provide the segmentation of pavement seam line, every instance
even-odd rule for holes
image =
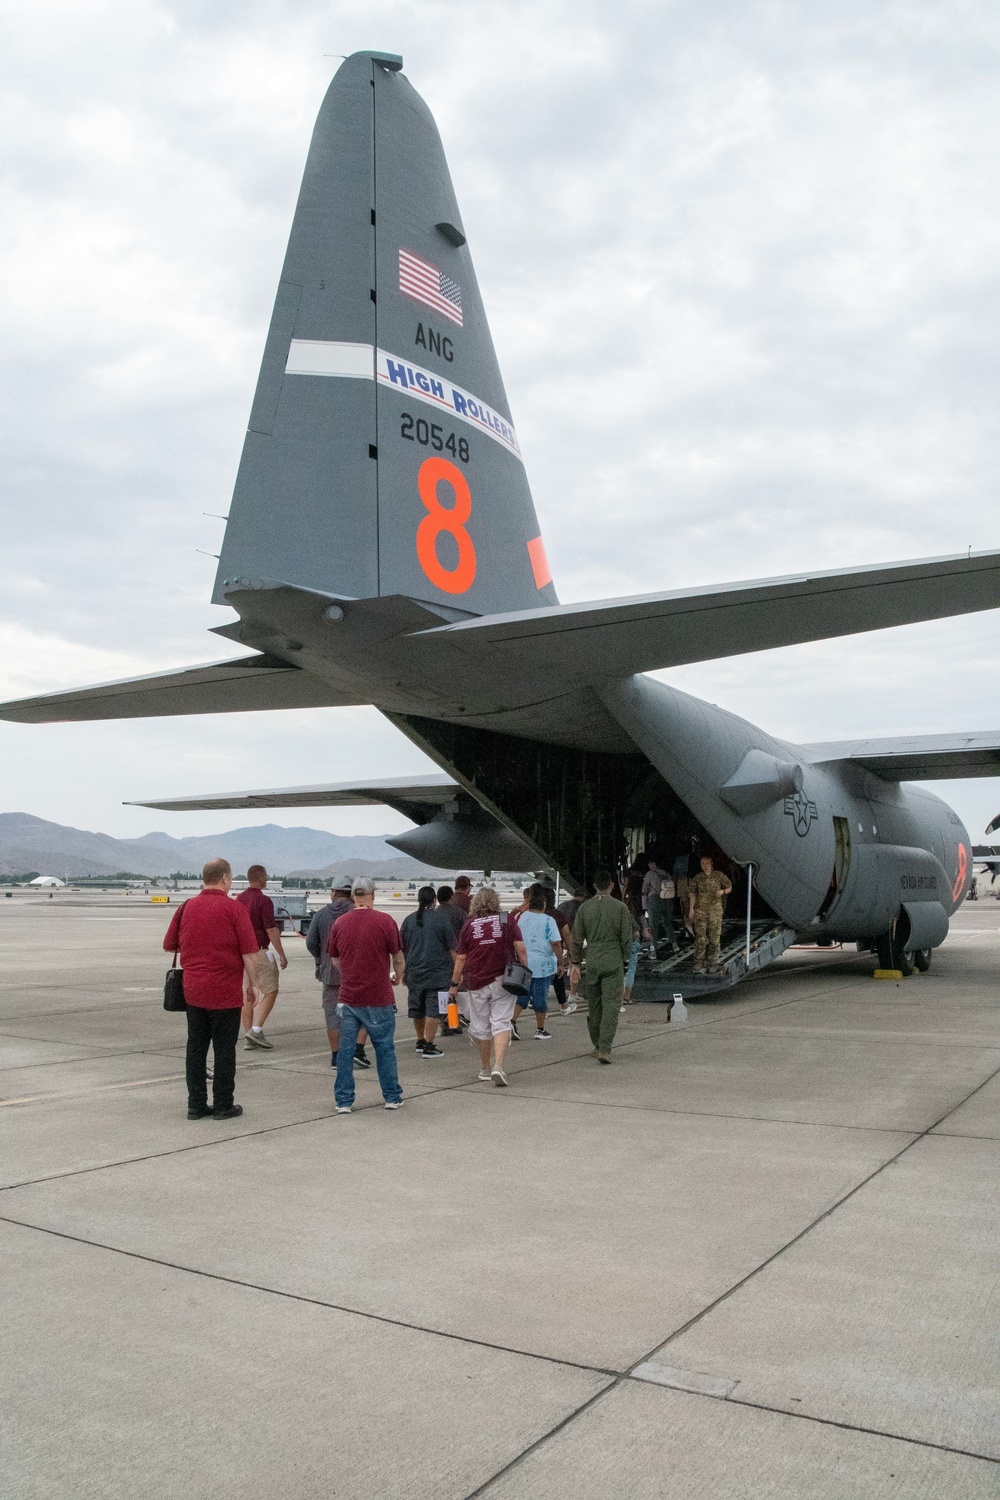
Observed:
[[[747,1410],[762,1411],[781,1417],[785,1417],[929,1449],[992,1464],[1000,1463],[991,1455],[892,1432],[752,1401],[732,1394],[725,1396],[676,1388],[683,1395],[719,1403],[739,1406]],[[655,1382],[636,1380],[631,1371],[618,1374],[604,1387],[578,1406],[466,1496],[463,1500],[476,1500],[487,1493],[494,1484],[518,1467],[535,1452],[595,1404],[630,1382],[660,1390],[675,1388],[659,1386]]]
[[[463,1500],[476,1500],[485,1494],[498,1481],[521,1464],[536,1451],[609,1393],[617,1388],[622,1378],[618,1377],[580,1404],[551,1427],[548,1431],[541,1435],[473,1490],[465,1496]]]
[[[1000,1074],[998,1067],[928,1127],[918,1133],[897,1152],[857,1183],[788,1241],[670,1334],[630,1367],[629,1374],[640,1364],[653,1359],[654,1355],[685,1333],[734,1295],[810,1233],[917,1144],[928,1137],[952,1114],[965,1104]],[[945,1140],[952,1137],[942,1136]]]
[[[16,1219],[6,1214],[0,1214],[0,1222],[91,1248],[214,1282],[300,1303],[463,1344],[492,1350],[615,1380],[622,1377],[622,1372],[510,1346],[446,1330],[437,1329],[296,1292],[275,1288],[162,1258],[71,1233],[67,1231]]]

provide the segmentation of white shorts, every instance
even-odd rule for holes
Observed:
[[[470,1035],[477,1041],[487,1040],[492,1036],[511,1031],[513,1014],[517,998],[504,989],[499,976],[489,986],[468,990],[470,1017]]]

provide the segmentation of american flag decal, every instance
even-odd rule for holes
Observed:
[[[461,327],[463,323],[460,286],[434,266],[406,250],[399,248],[399,288],[402,293],[422,303]]]

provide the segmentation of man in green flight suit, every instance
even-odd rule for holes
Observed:
[[[732,891],[732,884],[725,874],[715,870],[712,858],[706,855],[700,859],[701,871],[688,882],[689,920],[693,926],[696,940],[693,960],[695,973],[715,973],[719,971],[719,955],[723,913],[723,898]]]
[[[588,1004],[588,1028],[598,1062],[610,1065],[612,1047],[622,1005],[625,971],[631,959],[633,935],[633,922],[627,906],[610,895],[614,878],[608,871],[598,871],[594,880],[596,895],[581,904],[573,923],[571,985],[575,989],[579,982],[579,967],[585,946],[587,959],[586,984]]]

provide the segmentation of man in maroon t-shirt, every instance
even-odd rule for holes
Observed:
[[[467,914],[470,908],[471,898],[471,882],[469,876],[461,875],[455,879],[454,886],[453,903]]]
[[[351,1113],[355,1095],[354,1054],[359,1031],[366,1030],[374,1048],[379,1080],[387,1110],[397,1110],[402,1104],[394,1044],[396,1010],[393,986],[403,984],[405,963],[399,931],[390,915],[374,910],[374,883],[366,878],[358,878],[351,889],[356,909],[340,916],[330,929],[327,952],[339,961],[341,978],[337,1014],[339,1029],[335,1097],[338,1114]],[[392,964],[392,982],[388,972]]]
[[[253,864],[247,871],[248,888],[235,898],[247,910],[256,935],[259,949],[255,976],[249,976],[245,988],[242,1021],[245,1033],[244,1050],[262,1049],[271,1050],[273,1045],[264,1035],[263,1026],[276,1001],[279,987],[278,970],[287,968],[287,958],[284,952],[272,900],[264,893],[269,875],[263,865]],[[272,960],[268,950],[273,946],[278,962]]]
[[[259,949],[257,938],[244,907],[227,898],[232,882],[231,866],[225,859],[214,859],[204,866],[202,892],[183,903],[174,914],[162,944],[166,951],[179,952],[184,981],[188,1034],[186,1064],[189,1121],[211,1115],[218,1120],[241,1116],[243,1107],[234,1104],[236,1052],[242,1006],[244,973],[250,973]],[[214,1052],[213,1109],[207,1105],[206,1062],[210,1043]]]

